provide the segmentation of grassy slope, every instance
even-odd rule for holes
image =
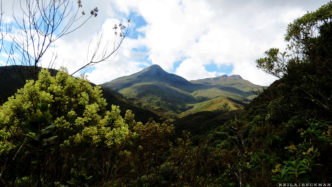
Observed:
[[[235,88],[241,91],[246,92],[250,92],[257,89],[260,89],[261,87],[241,78],[239,75],[234,75],[230,76],[227,76],[229,77],[224,76],[213,78],[211,78],[196,80],[190,82],[197,84],[212,85],[213,85],[217,87],[230,87]]]
[[[214,98],[219,96],[223,96],[232,98],[238,100],[243,100],[249,102],[256,96],[255,92],[260,91],[262,90],[262,86],[256,85],[248,81],[243,79],[238,75],[234,75],[227,77],[228,76],[223,76],[214,78],[210,78],[192,81],[191,80],[192,83],[205,85],[207,87],[213,87],[211,88],[194,91],[192,95],[206,97],[210,98]]]
[[[192,90],[196,89],[196,85],[179,76],[165,72],[162,68],[157,65],[153,65],[141,71],[136,73],[129,76],[127,76],[121,77],[112,81],[102,84],[102,86],[106,87],[111,88],[114,90],[118,91],[122,89],[130,87],[140,83],[149,82],[154,81],[155,82],[167,84],[180,89],[183,90],[191,92]]]
[[[145,97],[151,95],[157,95],[165,101],[167,102],[176,103],[183,103],[194,102],[195,98],[186,92],[182,90],[172,86],[165,84],[160,84],[156,82],[146,82],[142,83],[136,84],[130,87],[120,90],[120,93],[130,98],[141,97]]]
[[[232,98],[238,100],[240,100],[244,98],[241,94],[239,94],[232,92],[227,91],[217,88],[206,88],[208,89],[204,89],[196,90],[190,94],[197,98],[204,98],[211,99],[222,96]]]
[[[179,117],[182,117],[192,114],[205,111],[224,111],[237,110],[243,108],[244,104],[238,103],[233,100],[230,100],[232,99],[221,96],[210,100],[209,100],[194,104],[192,104],[188,105],[193,107],[186,111],[179,114]]]
[[[165,115],[175,115],[175,113],[179,113],[185,109],[187,103],[192,103],[196,101],[194,97],[184,91],[166,84],[160,84],[152,82],[146,82],[142,83],[136,84],[130,87],[120,90],[120,93],[126,96],[133,101],[139,103],[142,107],[147,109],[152,110],[157,113]]]

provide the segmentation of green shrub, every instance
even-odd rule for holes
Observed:
[[[128,128],[136,123],[131,112],[127,113],[125,119],[121,117],[119,107],[113,105],[110,111],[106,110],[107,104],[99,87],[92,87],[88,81],[74,78],[61,71],[53,78],[48,71],[42,70],[37,81],[27,81],[26,85],[0,107],[0,178],[3,185],[17,184],[40,185],[66,184],[81,185],[95,182],[108,175],[108,171],[111,166],[105,167],[106,162],[112,163],[111,157],[134,133]]]

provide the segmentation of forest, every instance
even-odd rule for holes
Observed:
[[[278,186],[282,183],[295,184],[309,183],[331,184],[332,180],[332,23],[332,1],[311,12],[309,12],[290,23],[286,31],[285,40],[288,45],[285,51],[276,48],[268,49],[262,58],[257,59],[257,67],[280,78],[269,86],[261,89],[250,103],[239,103],[233,111],[229,108],[211,112],[205,111],[195,114],[190,113],[187,117],[171,119],[169,115],[162,116],[137,105],[132,104],[130,100],[124,102],[119,95],[110,95],[103,87],[90,83],[84,76],[80,78],[74,77],[66,69],[54,70],[39,68],[38,60],[32,61],[29,67],[29,75],[24,82],[10,84],[13,88],[1,91],[0,122],[0,186],[246,186]],[[231,106],[238,102],[234,98],[227,101]],[[87,65],[93,64],[99,60],[93,59]],[[98,9],[91,13],[92,18],[97,13]],[[9,77],[0,75],[2,81]],[[218,99],[212,102],[225,102]],[[0,70],[2,74],[9,72]],[[5,94],[13,91],[12,95]],[[173,110],[180,110],[182,106]]]

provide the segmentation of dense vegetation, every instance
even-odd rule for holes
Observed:
[[[289,43],[288,49],[284,52],[274,49],[267,50],[265,57],[258,60],[258,66],[275,75],[283,75],[281,79],[275,82],[250,104],[239,118],[228,122],[212,131],[209,145],[213,144],[224,152],[238,156],[231,159],[230,165],[233,172],[233,180],[257,186],[267,186],[274,182],[331,182],[332,164],[332,136],[332,101],[332,22],[332,1],[315,12],[306,14],[289,25],[286,39]]]
[[[327,183],[332,181],[332,27],[332,1],[314,12],[308,13],[290,24],[286,36],[289,46],[285,53],[276,48],[268,50],[265,57],[258,60],[258,66],[270,73],[281,77],[256,98],[242,111],[228,113],[222,112],[210,112],[192,115],[175,122],[175,126],[149,121],[145,123],[137,122],[133,113],[129,110],[122,116],[118,106],[108,106],[99,87],[94,87],[85,80],[74,78],[63,72],[58,72],[55,77],[45,70],[40,72],[38,80],[29,81],[0,107],[0,183],[4,186],[167,186],[273,186],[281,182],[307,182]]]
[[[0,107],[0,141],[1,181],[3,185],[26,185],[35,186],[68,184],[66,185],[101,184],[113,181],[116,183],[121,183],[119,176],[126,178],[125,174],[137,176],[145,175],[151,169],[150,164],[156,163],[147,153],[158,153],[145,151],[152,148],[160,151],[155,158],[162,160],[162,146],[168,146],[168,140],[163,141],[161,137],[168,137],[172,131],[172,126],[160,125],[154,122],[150,122],[144,125],[136,122],[131,111],[127,111],[124,117],[121,116],[119,107],[113,105],[110,111],[106,109],[107,104],[99,87],[92,87],[90,83],[81,79],[76,79],[63,72],[58,72],[56,77],[52,77],[49,72],[42,70],[37,81],[30,81],[4,104]],[[142,163],[138,164],[131,156],[135,156]],[[147,137],[150,141],[144,141]]]

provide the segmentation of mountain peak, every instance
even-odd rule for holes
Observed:
[[[154,82],[154,84],[166,84],[170,86],[183,89],[184,88],[188,89],[192,89],[193,85],[190,82],[183,78],[179,76],[165,71],[158,65],[154,64],[136,73],[129,76],[119,78],[107,83],[103,84],[108,86],[115,90],[120,90],[124,88],[129,87],[136,84],[145,83],[149,83]]]
[[[219,77],[208,78],[196,80],[194,81],[207,80],[216,81],[220,80],[231,79],[235,79],[242,80],[243,78],[239,75],[229,75],[223,74],[225,75],[217,76]]]
[[[241,79],[243,78],[239,75],[232,75],[228,77],[239,79]]]
[[[159,65],[155,64],[153,65],[152,65],[148,67],[137,73],[137,75],[141,77],[144,76],[142,77],[149,76],[158,76],[158,77],[167,75],[168,73],[162,69]]]
[[[150,69],[163,70],[159,65],[155,64],[152,65],[145,69]]]

